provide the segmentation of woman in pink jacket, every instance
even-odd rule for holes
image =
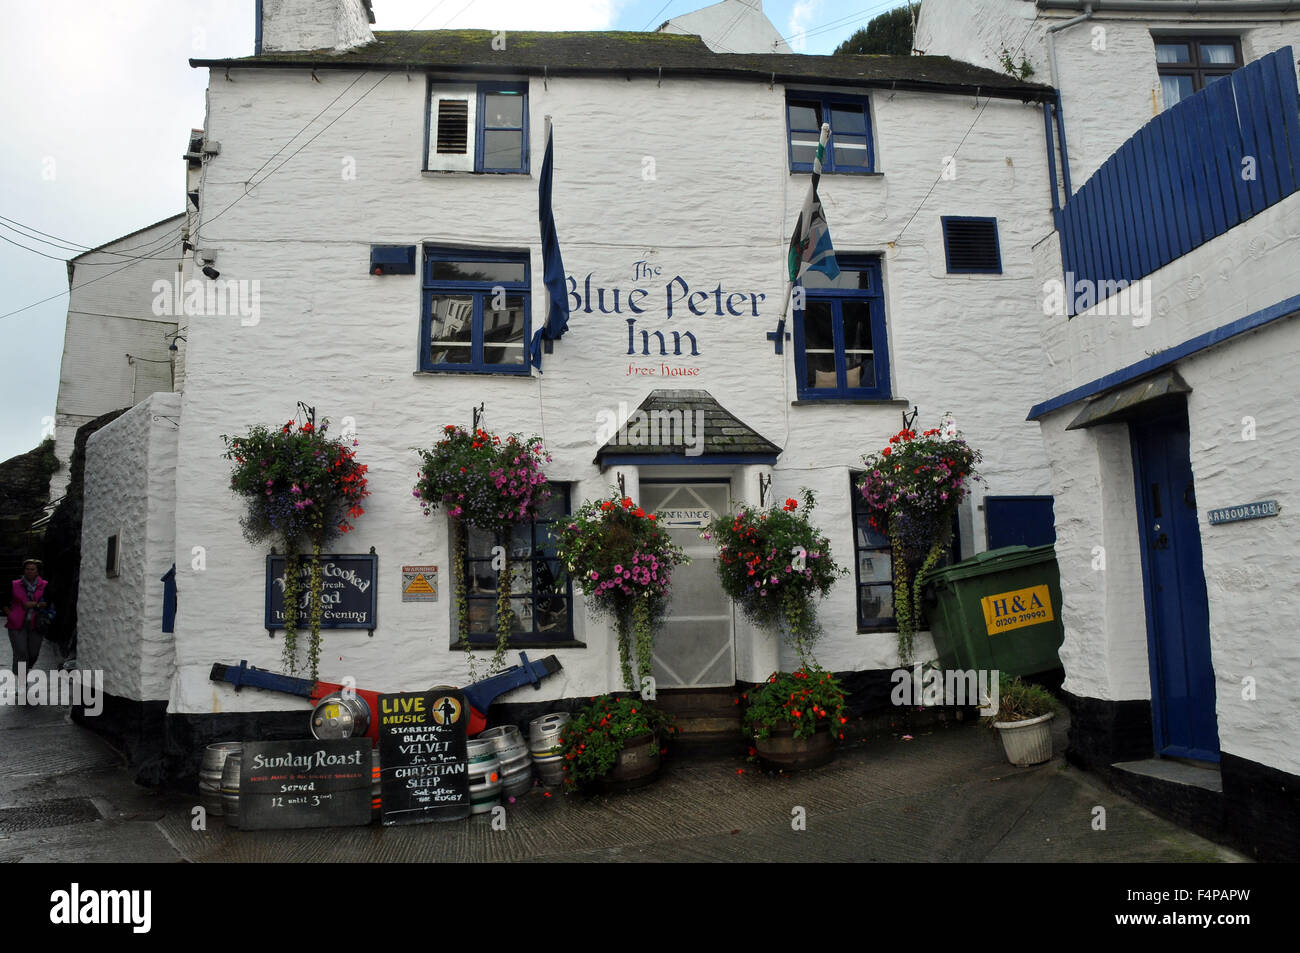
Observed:
[[[43,635],[36,631],[36,612],[47,607],[43,598],[48,582],[39,576],[40,565],[38,560],[30,559],[23,563],[23,576],[12,582],[12,598],[6,622],[13,653],[12,669],[16,674],[18,664],[24,661],[29,672],[34,668],[42,645]]]

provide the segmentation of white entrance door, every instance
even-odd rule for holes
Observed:
[[[652,671],[659,688],[732,686],[735,682],[734,641],[732,603],[722,590],[716,571],[716,550],[712,542],[699,537],[713,517],[728,512],[729,483],[684,483],[660,484],[641,482],[641,505],[667,530],[673,542],[684,549],[692,562],[673,571],[669,615],[656,635]]]

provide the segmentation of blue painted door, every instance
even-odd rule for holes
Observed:
[[[1177,410],[1130,425],[1136,481],[1146,605],[1155,749],[1158,754],[1215,762],[1219,760],[1214,676],[1210,650],[1208,605],[1189,451],[1189,433],[1185,404]]]

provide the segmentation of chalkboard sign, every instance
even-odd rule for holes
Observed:
[[[240,782],[239,829],[288,829],[364,825],[371,821],[372,744],[366,738],[354,739],[265,742],[244,742]]]
[[[377,556],[373,554],[322,555],[322,628],[354,628],[375,629],[377,595],[376,590]],[[265,625],[268,630],[284,629],[285,555],[267,556],[266,573]],[[310,616],[308,608],[311,556],[299,555],[299,603],[298,624],[303,627]]]
[[[462,691],[445,687],[417,693],[380,694],[378,698],[379,720],[378,732],[381,768],[382,818],[383,825],[405,824],[462,819],[470,815],[467,737],[469,705]]]

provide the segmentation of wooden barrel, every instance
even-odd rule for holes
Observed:
[[[648,784],[656,778],[660,768],[660,751],[657,738],[652,733],[645,733],[628,739],[618,754],[613,769],[598,783],[602,789],[613,792],[633,789]]]
[[[549,786],[557,786],[563,783],[563,761],[562,746],[559,739],[571,716],[567,713],[559,712],[545,715],[530,722],[529,731],[529,749],[539,776],[543,784]]]
[[[227,755],[223,769],[221,784],[221,797],[223,809],[223,817],[228,827],[238,828],[239,810],[239,794],[241,773],[242,753],[232,753]]]
[[[828,721],[818,724],[813,735],[807,738],[795,738],[793,726],[777,726],[772,728],[770,737],[766,739],[755,739],[755,746],[762,765],[769,770],[793,771],[804,770],[822,766],[834,759],[836,737],[831,733]]]
[[[227,757],[232,754],[239,755],[242,751],[242,742],[229,741],[211,744],[206,747],[202,758],[199,776],[199,792],[202,805],[209,816],[223,816],[223,807],[221,797],[221,779]]]
[[[476,738],[468,742],[468,761],[469,789],[471,804],[471,813],[476,814],[489,812],[500,803],[501,790],[500,762],[493,741]]]

